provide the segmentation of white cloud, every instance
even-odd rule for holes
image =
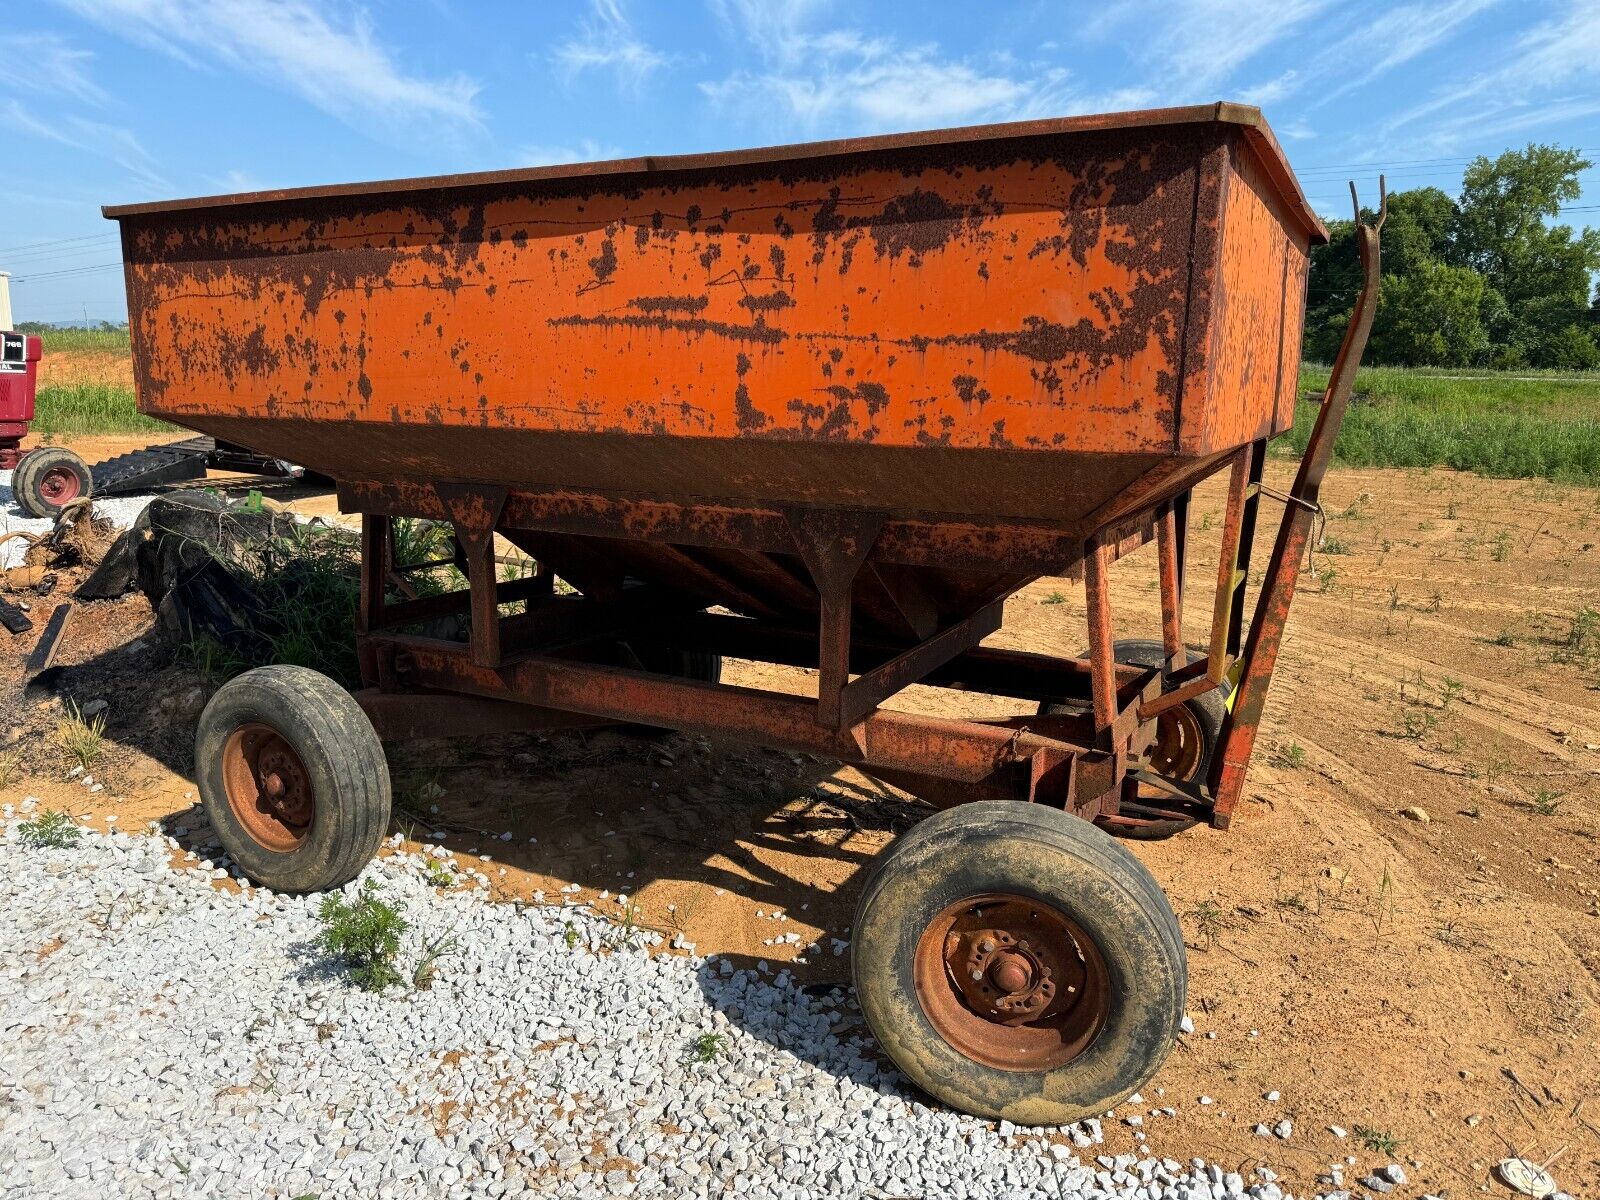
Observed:
[[[906,45],[887,37],[871,37],[851,28],[816,28],[813,23],[827,6],[822,0],[712,0],[711,7],[728,37],[747,54],[752,50],[759,64],[699,85],[703,94],[722,107],[781,124],[794,124],[807,134],[838,125],[860,133],[979,121],[1020,119],[1129,107],[1150,102],[1151,92],[1132,88],[1106,97],[1080,93],[1070,73],[1063,68],[1025,66],[1004,55],[981,60],[947,57],[935,43]]]
[[[611,70],[623,85],[636,90],[652,72],[666,65],[669,58],[637,37],[619,0],[590,0],[590,16],[580,24],[580,33],[557,47],[552,57],[571,76],[590,69]]]
[[[1136,52],[1159,77],[1163,92],[1185,101],[1217,99],[1214,93],[1237,69],[1268,48],[1295,33],[1303,24],[1333,7],[1333,0],[1124,0],[1120,3],[1109,3],[1080,27],[1080,34],[1090,41],[1114,40],[1143,48]]]
[[[0,76],[0,84],[21,90],[64,95],[92,104],[103,104],[108,97],[91,79],[88,69],[94,56],[88,51],[77,49],[56,34],[11,31],[6,33],[0,42],[8,67]]]
[[[407,73],[376,40],[366,14],[335,0],[57,0],[76,13],[112,32],[157,48],[191,66],[202,67],[213,61],[258,77],[351,124],[407,122],[412,134],[429,123],[453,128],[480,122],[475,86],[468,78],[428,79]]]
[[[1600,60],[1600,7],[1591,0],[1569,0],[1565,12],[1526,31],[1509,47],[1496,47],[1496,66],[1476,74],[1458,72],[1428,100],[1403,111],[1383,124],[1382,133],[1387,138],[1402,129],[1411,129],[1408,145],[1433,150],[1451,150],[1462,143],[1520,131],[1529,127],[1585,117],[1600,108],[1600,95],[1594,87],[1594,64]]]
[[[40,119],[13,99],[0,106],[0,123],[40,139],[50,141],[111,162],[123,168],[139,186],[154,191],[170,190],[170,184],[157,172],[154,161],[130,130],[72,115],[54,116],[48,121]]]
[[[582,139],[576,146],[554,145],[528,145],[517,151],[516,160],[523,166],[541,166],[573,163],[605,161],[622,157],[622,151],[618,147],[604,145],[592,139]]]

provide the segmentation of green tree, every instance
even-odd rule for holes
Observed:
[[[1470,269],[1425,261],[1406,274],[1385,275],[1369,347],[1371,361],[1414,366],[1446,366],[1479,362],[1488,350],[1489,340],[1481,320],[1485,286],[1483,277]]]
[[[1494,358],[1503,365],[1559,366],[1588,356],[1576,339],[1582,337],[1595,344],[1586,319],[1593,272],[1600,269],[1600,230],[1574,231],[1570,226],[1548,223],[1559,217],[1561,206],[1579,198],[1582,189],[1577,175],[1593,164],[1576,151],[1550,146],[1530,145],[1523,151],[1507,151],[1493,160],[1479,156],[1467,169],[1451,233],[1449,259],[1482,273],[1488,287],[1504,300],[1504,312],[1487,330],[1495,346]]]
[[[1581,196],[1578,174],[1592,165],[1576,151],[1532,144],[1524,150],[1474,160],[1465,173],[1459,200],[1434,187],[1392,194],[1383,239],[1384,293],[1367,359],[1376,363],[1581,368],[1600,359],[1600,294],[1593,291],[1593,275],[1600,267],[1600,232],[1555,224],[1563,205]],[[1329,222],[1330,244],[1313,249],[1307,304],[1305,357],[1328,362],[1336,353],[1361,283],[1351,221]]]

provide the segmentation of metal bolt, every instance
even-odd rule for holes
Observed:
[[[985,938],[980,944],[980,950],[984,953],[991,953],[995,948],[995,944],[991,939]]]
[[[981,982],[983,978],[983,973],[979,970],[975,969],[971,971],[971,977],[974,982]]]

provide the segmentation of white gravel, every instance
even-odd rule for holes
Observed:
[[[26,517],[16,505],[11,486],[12,471],[0,471],[0,535],[18,530],[38,535],[49,532],[53,525],[53,520]],[[130,527],[153,497],[149,495],[117,497],[94,501],[95,515],[112,520],[119,529]],[[11,540],[0,547],[0,570],[20,564],[26,549],[26,542],[21,538]]]
[[[1057,1131],[1024,1130],[924,1106],[878,1058],[848,996],[806,994],[787,975],[735,970],[729,961],[652,952],[577,905],[491,905],[470,889],[437,894],[423,882],[423,858],[396,854],[367,868],[411,922],[402,958],[412,964],[425,938],[454,937],[459,951],[441,961],[432,989],[363,993],[312,947],[317,899],[213,890],[211,870],[173,870],[174,841],[158,836],[85,834],[73,848],[26,849],[10,819],[0,843],[0,1157],[0,1195],[23,1197],[403,1197],[600,1196],[1111,1198],[1149,1200],[1281,1199],[1270,1171],[1245,1179],[1218,1166],[1146,1155],[1095,1156],[1099,1121]],[[720,1035],[712,1059],[697,1062],[690,1049],[702,1034]]]

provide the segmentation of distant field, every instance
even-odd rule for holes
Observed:
[[[126,330],[96,330],[65,328],[49,330],[41,335],[45,355],[56,352],[128,350],[130,346],[130,333]]]
[[[1418,467],[1445,466],[1503,478],[1546,478],[1560,482],[1600,485],[1600,374],[1451,372],[1374,368],[1358,373],[1355,397],[1344,421],[1336,448],[1338,460],[1352,466]],[[1315,420],[1320,392],[1327,387],[1328,369],[1308,366],[1301,374],[1302,391],[1315,394],[1299,403],[1293,432],[1279,444],[1285,453],[1303,451]]]
[[[172,430],[172,426],[137,413],[134,390],[123,386],[82,382],[44,386],[38,390],[32,432],[37,435],[57,438],[73,436]]]

